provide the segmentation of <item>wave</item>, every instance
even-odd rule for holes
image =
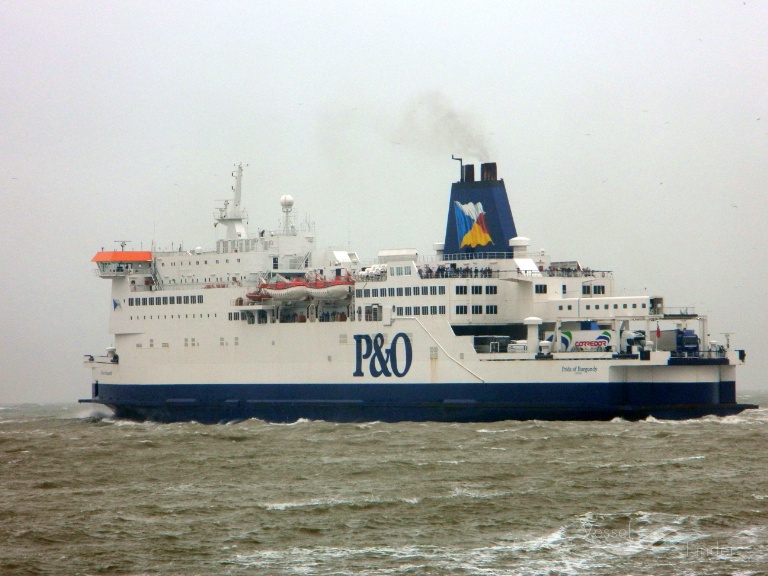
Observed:
[[[766,527],[756,526],[729,533],[714,533],[703,527],[707,518],[641,511],[613,514],[586,513],[570,519],[560,526],[538,534],[513,533],[488,545],[468,547],[412,544],[351,547],[310,546],[237,553],[222,561],[224,565],[258,569],[268,572],[316,573],[317,567],[331,564],[344,567],[333,574],[459,573],[497,575],[547,574],[572,575],[592,573],[609,574],[634,571],[641,565],[644,573],[669,573],[669,566],[688,566],[686,573],[698,573],[703,563],[715,560],[727,562],[727,572],[738,567],[746,573],[766,560],[765,553],[755,549],[765,538]],[[709,563],[708,568],[726,568],[724,564],[714,566]]]

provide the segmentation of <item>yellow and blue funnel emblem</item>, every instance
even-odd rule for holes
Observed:
[[[470,202],[465,204],[455,201],[454,206],[458,238],[460,239],[460,248],[467,246],[474,248],[478,246],[485,246],[489,244],[493,244],[486,222],[485,212],[481,202],[474,203]]]
[[[481,256],[492,253],[494,257],[502,257],[513,252],[508,245],[508,240],[517,236],[508,198],[503,180],[490,179],[478,181],[465,180],[452,183],[445,232],[444,255],[462,254],[462,258],[470,254]]]

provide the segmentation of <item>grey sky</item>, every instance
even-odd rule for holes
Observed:
[[[111,343],[107,330],[109,283],[92,275],[91,256],[119,239],[133,240],[131,247],[213,246],[212,206],[230,190],[233,163],[248,162],[242,195],[252,230],[277,225],[280,194],[293,194],[298,215],[316,222],[320,246],[347,245],[368,260],[383,248],[414,247],[426,255],[443,235],[449,188],[459,171],[451,153],[469,161],[496,161],[509,191],[518,231],[559,259],[576,259],[593,268],[612,269],[626,289],[664,295],[667,304],[692,307],[710,316],[711,339],[733,331],[732,344],[748,350],[748,365],[740,373],[740,387],[762,387],[768,361],[763,351],[768,235],[764,221],[768,183],[768,3],[751,1],[692,2],[65,2],[0,0],[0,193],[2,221],[0,257],[5,283],[0,304],[0,403],[63,401],[89,396],[89,376],[80,364],[83,353],[99,353]]]

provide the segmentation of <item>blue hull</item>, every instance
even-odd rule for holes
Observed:
[[[616,417],[635,420],[650,416],[666,419],[685,419],[713,415],[722,416],[736,414],[755,405],[735,403],[735,382],[705,383],[618,383],[397,384],[225,384],[157,385],[93,384],[93,398],[80,401],[98,403],[111,407],[118,418],[167,422],[190,421],[213,423],[252,418],[273,422],[293,422],[301,418],[336,422],[399,421],[484,422],[510,420],[609,420]]]

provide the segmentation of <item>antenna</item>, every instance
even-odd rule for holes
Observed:
[[[460,162],[460,177],[459,181],[461,182],[464,180],[463,165],[463,159],[452,155],[452,159]]]
[[[734,334],[735,333],[727,332],[726,333],[722,333],[723,337],[724,335],[726,339],[726,349],[730,350],[730,336]]]
[[[122,240],[116,240],[113,242],[118,243],[119,243],[121,247],[121,250],[124,251],[127,244],[131,242],[132,241]]]

